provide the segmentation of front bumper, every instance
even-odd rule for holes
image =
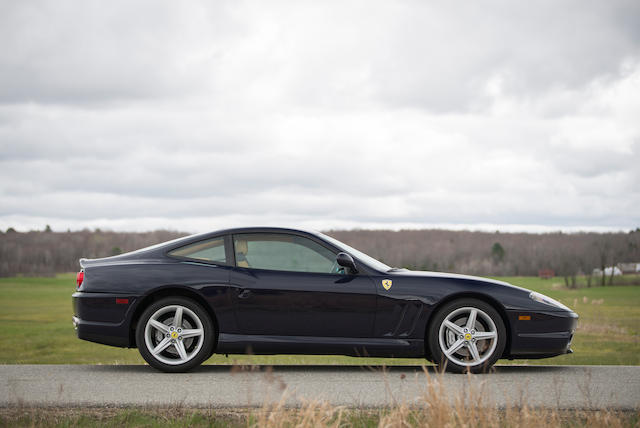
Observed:
[[[509,322],[512,327],[510,353],[509,358],[526,358],[530,359],[551,357],[574,352],[570,348],[577,325],[578,315],[572,311],[558,311],[530,312],[519,310],[508,312]]]

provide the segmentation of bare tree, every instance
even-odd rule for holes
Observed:
[[[621,261],[640,261],[640,231],[625,233],[552,233],[538,234],[516,233],[497,233],[437,230],[347,230],[327,232],[332,236],[390,265],[418,270],[449,271],[469,274],[493,276],[537,275],[540,270],[553,270],[563,277],[568,287],[575,287],[577,274],[584,273],[588,282],[594,267],[600,267],[603,272],[599,282],[605,285],[604,269]],[[0,276],[24,275],[51,275],[57,272],[77,271],[80,257],[104,257],[130,251],[186,235],[176,231],[158,231],[142,233],[123,233],[104,231],[52,232],[36,231],[22,233],[12,229],[0,234]]]

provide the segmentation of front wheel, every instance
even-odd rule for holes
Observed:
[[[137,325],[136,332],[136,339],[139,351],[143,358],[153,367],[165,372],[185,372],[199,365],[209,357],[213,348],[215,331],[210,317],[202,307],[191,299],[180,297],[168,297],[155,302],[144,311]]]
[[[485,372],[499,359],[504,350],[506,342],[506,330],[502,319],[498,313],[492,306],[481,300],[466,298],[448,303],[435,314],[429,328],[427,340],[431,355],[437,364],[448,371],[460,373],[468,371],[474,373]]]

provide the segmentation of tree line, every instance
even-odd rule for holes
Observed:
[[[78,271],[80,267],[78,262],[80,258],[95,258],[111,256],[145,247],[187,235],[179,232],[162,230],[143,233],[130,233],[95,230],[95,231],[84,230],[75,232],[54,232],[48,227],[43,231],[32,231],[23,233],[10,229],[4,233],[0,233],[0,276],[31,275],[52,275],[57,273]]]
[[[607,279],[591,277],[592,271],[623,262],[640,262],[640,228],[634,231],[613,233],[513,233],[437,230],[405,230],[395,231],[373,230],[331,231],[330,235],[369,254],[391,266],[420,270],[444,271],[485,276],[536,276],[542,270],[553,270],[556,276],[564,277],[567,286],[575,286],[577,275],[585,275],[589,285]]]
[[[557,276],[564,277],[568,286],[575,285],[576,276],[585,275],[590,285],[606,278],[590,278],[594,268],[603,268],[621,262],[640,262],[640,229],[626,233],[547,233],[541,234],[435,230],[334,230],[326,233],[392,266],[420,270],[444,271],[487,276],[535,276],[542,270],[553,270]],[[43,231],[19,232],[12,229],[0,234],[0,276],[29,275],[52,275],[56,273],[78,271],[80,257],[94,258],[114,255],[184,236],[182,232],[162,230],[142,233],[130,233],[94,230],[55,232],[48,228]]]

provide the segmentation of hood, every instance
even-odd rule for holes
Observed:
[[[465,280],[469,282],[482,283],[488,283],[503,286],[521,291],[530,292],[530,290],[502,281],[483,277],[443,272],[421,271],[399,270],[398,271],[388,272],[387,275],[408,277],[421,278],[435,278],[448,279]]]

